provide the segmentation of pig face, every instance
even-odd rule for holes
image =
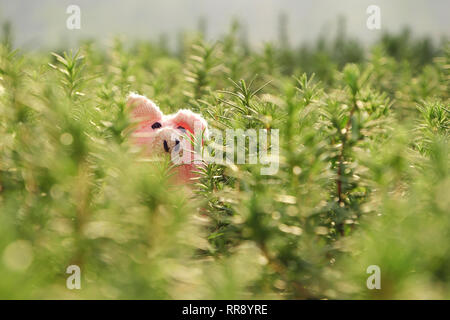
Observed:
[[[168,115],[164,115],[156,104],[144,96],[132,93],[128,96],[127,103],[127,108],[130,112],[133,125],[134,123],[132,137],[134,143],[142,147],[146,155],[157,158],[168,157],[176,164],[180,164],[176,169],[176,174],[181,182],[188,182],[192,177],[196,176],[194,172],[199,163],[194,163],[194,156],[193,137],[201,136],[202,137],[207,135],[207,122],[198,114],[194,113],[190,110],[182,109],[175,113]]]

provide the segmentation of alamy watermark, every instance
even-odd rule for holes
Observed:
[[[68,274],[72,274],[67,278],[66,283],[66,287],[71,290],[76,289],[81,289],[81,270],[79,266],[75,265],[71,265],[67,267],[66,272]]]
[[[367,7],[366,12],[369,15],[366,22],[366,25],[369,30],[377,30],[381,29],[381,10],[379,6],[375,5],[371,5]]]
[[[366,10],[366,13],[369,15],[366,21],[366,25],[369,30],[381,30],[381,10],[379,6],[375,5],[369,5]],[[69,5],[66,9],[66,14],[70,15],[66,21],[66,27],[70,30],[81,29],[81,8],[77,5]]]
[[[366,284],[367,288],[371,290],[376,289],[381,289],[381,270],[379,266],[377,265],[371,265],[367,267],[366,272],[366,273],[371,274],[368,278],[366,282]]]
[[[171,160],[175,165],[193,163],[197,164],[204,163],[229,164],[259,164],[264,165],[259,172],[263,175],[273,175],[277,173],[279,168],[279,154],[280,150],[279,139],[279,129],[245,129],[225,129],[225,138],[222,130],[212,129],[209,131],[207,145],[203,146],[204,131],[201,130],[200,124],[196,123],[193,136],[194,144],[192,153],[190,150],[191,139],[182,139],[181,143],[181,147],[172,149],[171,154]],[[171,137],[173,142],[181,137],[175,134]]]
[[[72,30],[81,28],[81,10],[79,6],[75,5],[69,5],[66,10],[66,13],[71,15],[67,18],[66,23],[66,25],[67,29]]]

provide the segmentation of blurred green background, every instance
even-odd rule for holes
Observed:
[[[158,2],[72,1],[82,8],[81,30],[66,30],[66,1],[1,2],[2,29],[0,50],[0,297],[6,299],[446,299],[450,297],[449,107],[450,51],[448,40],[448,1],[380,1],[382,29],[374,32],[366,29],[366,1],[315,2],[273,1],[228,2],[208,1]],[[170,163],[150,161],[128,139],[129,118],[125,109],[126,95],[134,90],[155,100],[165,114],[185,107],[203,115],[213,129],[280,129],[280,164],[276,175],[261,176],[261,165],[235,165],[207,164],[191,186],[174,186],[167,180]],[[368,290],[366,268],[375,264],[381,269],[381,290]],[[81,270],[81,290],[66,288],[68,265],[78,265]]]

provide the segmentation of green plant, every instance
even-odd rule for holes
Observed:
[[[410,34],[386,35],[365,53],[359,43],[346,37],[342,28],[335,40],[320,38],[316,44],[295,48],[288,40],[280,17],[281,43],[267,44],[260,50],[250,49],[237,22],[218,43],[209,43],[200,35],[182,37],[179,52],[170,52],[164,41],[126,44],[117,37],[110,48],[99,48],[94,41],[83,43],[75,53],[20,52],[12,50],[12,41],[7,27],[0,49],[0,298],[148,298],[155,299],[188,298],[228,299],[249,298],[303,299],[308,298],[450,298],[450,204],[447,196],[449,185],[449,43],[436,48],[429,40],[415,40]],[[147,160],[127,138],[129,121],[124,102],[129,91],[137,91],[155,100],[166,114],[185,107],[203,114],[212,129],[279,130],[280,149],[278,169],[273,175],[261,175],[263,164],[207,163],[200,170],[200,177],[190,186],[172,186],[167,178],[170,163]],[[82,290],[66,289],[66,267],[76,263],[82,271]],[[367,290],[368,265],[379,265],[382,273],[382,290]],[[252,149],[245,143],[246,154]]]

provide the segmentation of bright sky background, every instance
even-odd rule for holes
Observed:
[[[213,39],[225,33],[234,17],[238,18],[245,25],[248,38],[255,47],[265,41],[275,41],[278,35],[278,19],[281,13],[288,15],[288,27],[289,37],[292,44],[314,40],[320,33],[333,36],[339,16],[346,17],[347,33],[368,43],[377,38],[384,30],[397,31],[408,25],[416,35],[429,35],[438,41],[443,35],[449,36],[450,26],[450,0],[308,0],[158,0],[35,0],[0,0],[0,24],[9,19],[13,24],[16,46],[29,49],[38,48],[51,48],[76,45],[78,39],[87,37],[94,38],[104,44],[114,35],[120,33],[131,39],[158,39],[161,34],[169,35],[171,43],[175,43],[178,34],[183,30],[196,30],[201,16],[205,19],[207,27],[207,37]],[[380,6],[382,27],[381,31],[371,31],[366,28],[366,8],[372,4]],[[79,5],[81,9],[81,30],[67,30],[66,25],[66,7],[71,4]]]

